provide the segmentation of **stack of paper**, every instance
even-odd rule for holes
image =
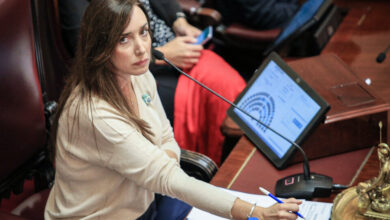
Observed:
[[[331,216],[331,210],[333,205],[332,203],[316,202],[303,200],[303,202],[300,206],[299,212],[308,220],[329,220]],[[276,203],[273,199],[268,196],[262,195],[244,193],[236,191],[224,189],[237,196],[241,199],[247,201],[251,203],[255,203],[259,206],[268,207]],[[206,212],[201,210],[194,207],[187,217],[188,220],[223,220],[225,219]]]

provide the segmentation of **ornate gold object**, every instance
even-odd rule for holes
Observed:
[[[380,171],[378,176],[370,180],[359,183],[356,187],[352,187],[345,190],[336,197],[334,201],[334,205],[332,211],[332,220],[351,219],[390,219],[390,147],[385,143],[380,143],[377,150],[380,163]],[[378,127],[382,128],[381,122]]]
[[[368,181],[359,183],[356,189],[358,196],[358,209],[359,213],[365,216],[369,217],[373,217],[381,219],[390,219],[390,150],[389,146],[385,143],[380,143],[378,146],[378,155],[380,162],[380,171],[378,176]]]

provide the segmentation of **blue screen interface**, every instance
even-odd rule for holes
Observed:
[[[284,27],[281,33],[274,42],[274,45],[277,45],[293,34],[302,27],[310,20],[313,18],[318,10],[324,2],[326,0],[308,0],[303,4],[290,21],[286,27]]]
[[[241,108],[242,108],[269,127],[283,135],[290,140],[295,142],[318,112],[321,106],[313,100],[302,88],[273,61],[271,60],[237,104]],[[234,111],[237,115],[279,158],[282,158],[287,152],[291,146],[289,142],[246,115],[236,108],[232,111]]]

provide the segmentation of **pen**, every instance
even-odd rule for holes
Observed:
[[[273,199],[277,202],[280,203],[284,203],[284,202],[280,200],[268,191],[261,187],[259,187],[259,190],[266,195],[270,196]],[[292,212],[294,213],[298,216],[303,219],[306,219],[298,212]]]

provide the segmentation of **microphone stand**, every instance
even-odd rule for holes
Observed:
[[[383,52],[379,53],[376,59],[377,64],[378,63],[382,63],[386,58],[386,54],[389,49],[390,49],[390,45],[387,46],[387,47]]]
[[[325,176],[320,174],[310,173],[309,163],[306,155],[302,148],[296,143],[290,140],[283,135],[273,129],[246,111],[211,89],[180,69],[175,65],[165,58],[164,54],[158,50],[152,49],[152,54],[156,59],[163,60],[173,68],[193,81],[210,92],[240,111],[263,126],[276,134],[291,144],[301,152],[303,156],[303,170],[304,170],[303,174],[297,174],[286,177],[278,180],[275,188],[275,192],[276,196],[283,197],[293,197],[297,198],[310,199],[314,197],[326,197],[330,196],[331,191],[333,183],[332,177]]]

